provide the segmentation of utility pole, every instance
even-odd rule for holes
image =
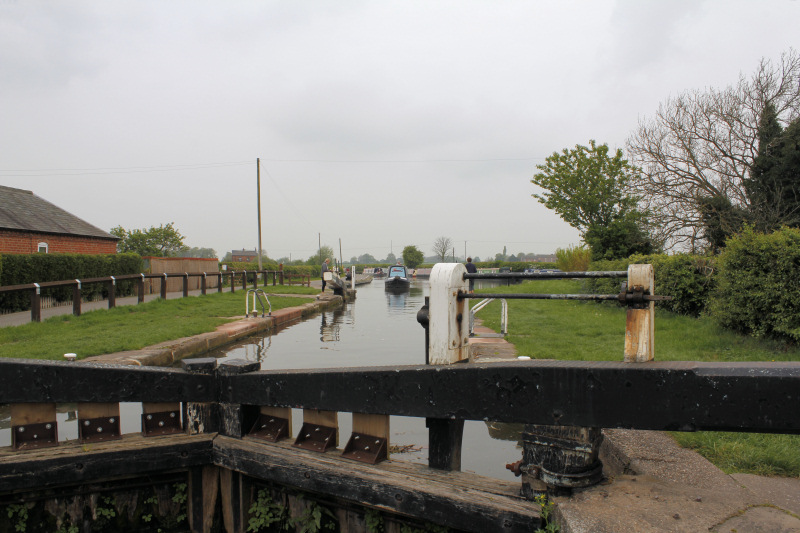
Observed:
[[[261,213],[260,190],[260,158],[257,158],[257,198],[258,220],[258,267],[259,271],[263,270],[262,263],[262,245],[261,222]]]
[[[318,251],[319,258],[319,262],[321,266],[322,261],[321,252],[321,233],[318,233],[318,247],[319,253]]]

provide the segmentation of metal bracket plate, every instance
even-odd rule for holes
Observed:
[[[359,433],[353,433],[344,449],[341,457],[371,464],[376,464],[384,460],[388,459],[387,448],[387,439]]]
[[[282,439],[290,436],[289,419],[264,414],[260,414],[258,419],[251,429],[248,435],[272,442],[277,442]]]
[[[293,445],[295,447],[313,451],[324,452],[336,446],[336,435],[337,429],[333,427],[329,427],[308,423],[304,423]]]
[[[57,421],[43,423],[27,424],[12,427],[12,444],[14,449],[33,449],[38,448],[53,447],[58,445],[57,434]]]
[[[81,442],[97,442],[121,439],[119,417],[98,417],[100,418],[83,419],[79,419],[78,423],[79,431],[79,438]]]
[[[181,422],[180,413],[177,411],[165,411],[152,413],[142,414],[142,432],[145,437],[182,433],[183,429]]]

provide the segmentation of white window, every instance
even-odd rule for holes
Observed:
[[[48,253],[48,244],[45,242],[41,242],[39,243],[38,244],[38,252],[43,253]]]

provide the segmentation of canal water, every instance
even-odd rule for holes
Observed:
[[[384,290],[384,280],[376,279],[371,283],[357,286],[357,298],[341,307],[318,314],[295,323],[271,335],[257,335],[209,355],[221,358],[235,358],[260,362],[262,370],[407,365],[425,364],[425,332],[415,318],[429,292],[428,279],[413,280],[409,291],[398,293]],[[515,479],[512,473],[505,469],[505,464],[521,459],[521,448],[518,444],[520,425],[467,421],[465,425],[462,452],[462,470],[507,480]],[[427,448],[428,436],[424,418],[391,416],[391,447],[402,452],[392,454],[392,459],[427,464]],[[351,432],[351,414],[339,413],[340,447],[344,446]],[[293,410],[293,436],[298,433],[302,424],[302,410]]]
[[[401,293],[385,291],[383,279],[376,279],[372,283],[358,286],[356,300],[333,310],[325,311],[289,325],[271,334],[254,336],[207,355],[221,359],[233,358],[259,362],[263,370],[372,366],[413,365],[425,363],[424,329],[416,322],[416,315],[429,291],[428,279],[414,280],[409,290]],[[520,425],[467,421],[465,425],[462,452],[462,470],[507,480],[515,479],[512,473],[505,469],[505,464],[521,459],[521,448],[518,444]],[[392,459],[427,464],[427,431],[424,418],[391,416],[391,432]],[[59,405],[57,417],[60,441],[78,438],[75,405]],[[121,433],[135,433],[140,431],[141,403],[121,403]],[[0,446],[10,446],[10,417],[6,406],[0,406]],[[340,447],[344,446],[351,432],[352,422],[350,413],[339,413]],[[302,423],[302,410],[293,410],[293,435],[298,435]]]

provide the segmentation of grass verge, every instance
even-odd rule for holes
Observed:
[[[243,317],[245,292],[219,293],[168,300],[154,300],[143,304],[117,307],[112,309],[91,311],[76,317],[70,314],[53,317],[39,323],[29,323],[21,326],[0,328],[0,357],[63,360],[63,353],[74,352],[81,359],[90,356],[139,349],[162,342],[212,331],[219,325]],[[301,305],[308,302],[307,298],[279,296],[269,296],[272,310]],[[315,294],[319,291],[312,288],[294,287],[270,287],[267,291],[282,294]]]
[[[508,341],[515,345],[519,354],[539,359],[622,361],[626,310],[614,303],[547,300],[508,300]],[[800,361],[800,348],[772,341],[742,336],[719,327],[712,319],[705,317],[696,319],[656,309],[655,327],[655,356],[657,360],[726,362],[733,361]],[[724,471],[793,477],[800,477],[800,436],[792,435],[699,432],[672,434],[681,445],[696,450]],[[572,280],[543,280],[475,291],[497,293],[584,293],[581,282]],[[500,302],[494,301],[478,314],[484,325],[496,331],[500,331]]]

